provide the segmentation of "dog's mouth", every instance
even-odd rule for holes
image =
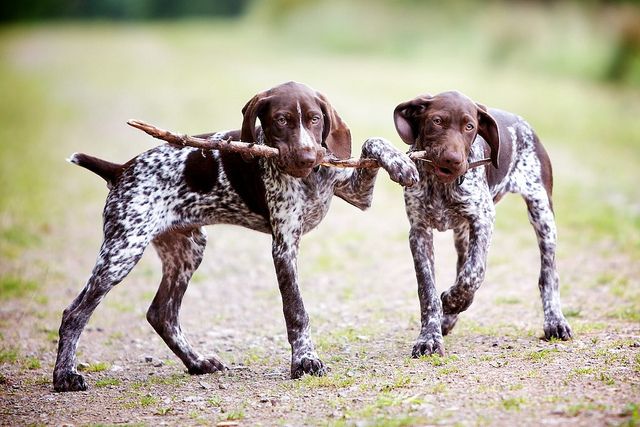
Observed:
[[[455,170],[447,167],[438,165],[434,162],[432,165],[432,172],[440,182],[446,183],[450,183],[456,180],[460,176],[464,173],[464,168]]]
[[[305,178],[310,175],[313,170],[314,170],[315,166],[314,167],[301,169],[283,169],[283,170],[286,174],[296,178]]]

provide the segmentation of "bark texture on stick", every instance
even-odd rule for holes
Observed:
[[[218,139],[210,137],[206,139],[191,136],[184,134],[179,134],[166,130],[157,127],[141,121],[132,119],[126,123],[131,126],[141,130],[153,137],[175,145],[186,146],[203,149],[212,149],[243,154],[248,156],[265,157],[270,158],[279,156],[279,150],[269,146],[230,140]],[[321,164],[327,166],[345,168],[376,168],[380,167],[379,163],[373,159],[363,158],[359,159],[353,158],[342,160],[337,159],[327,156]],[[432,163],[428,158],[427,160],[425,151],[415,151],[407,154],[413,161],[421,161]],[[469,169],[490,163],[491,159],[481,159],[483,160],[469,163]]]

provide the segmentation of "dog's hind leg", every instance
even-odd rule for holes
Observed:
[[[147,319],[168,346],[182,361],[188,369],[189,374],[203,374],[222,370],[226,367],[215,357],[206,358],[197,353],[192,347],[181,330],[179,322],[179,313],[182,300],[192,275],[201,263],[206,245],[206,233],[202,227],[193,229],[167,232],[155,238],[152,242],[162,262],[163,270],[163,276],[158,290],[152,303],[147,312]]]
[[[556,267],[555,258],[557,234],[554,216],[551,206],[550,198],[543,188],[523,196],[527,204],[529,220],[535,231],[540,251],[541,263],[539,283],[544,315],[544,331],[546,339],[557,338],[564,340],[570,339],[572,335],[570,326],[563,315],[561,309],[559,290],[559,279]]]
[[[97,261],[90,277],[85,287],[69,306],[64,310],[59,331],[59,339],[57,357],[53,377],[53,383],[55,391],[73,391],[86,390],[87,386],[82,376],[76,372],[76,351],[79,338],[92,313],[107,293],[127,275],[139,260],[150,240],[150,236],[141,228],[128,229],[122,224],[117,224],[112,227],[108,221],[105,224],[105,237],[100,250]]]
[[[469,238],[469,229],[467,225],[463,225],[453,229],[454,243],[457,254],[456,274],[460,275],[464,265],[468,258]],[[441,322],[442,334],[447,335],[453,328],[457,322],[458,318],[458,313],[452,313],[450,314],[444,314]]]

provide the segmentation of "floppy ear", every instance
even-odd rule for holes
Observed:
[[[256,95],[246,103],[242,110],[243,120],[240,139],[245,142],[252,143],[256,142],[255,122],[259,115],[267,104],[269,99],[265,91]]]
[[[339,159],[348,159],[351,155],[351,135],[349,129],[323,94],[316,93],[320,101],[319,103],[323,114],[324,122],[322,138],[322,142],[333,155]]]
[[[486,141],[490,148],[491,153],[490,156],[492,164],[495,168],[499,168],[499,157],[500,139],[498,127],[495,120],[487,111],[487,109],[484,105],[476,103],[478,110],[478,134]]]
[[[419,135],[419,123],[420,115],[427,107],[432,97],[429,94],[421,96],[400,104],[394,109],[394,120],[396,129],[399,135],[404,142],[409,145],[413,145]]]

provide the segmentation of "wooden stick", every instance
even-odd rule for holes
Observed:
[[[272,158],[279,155],[278,149],[264,145],[223,139],[218,139],[210,137],[206,139],[191,136],[184,134],[177,134],[173,132],[159,128],[144,122],[132,119],[127,122],[127,124],[143,131],[153,137],[175,145],[186,146],[203,149],[214,149],[218,150],[238,153],[252,156]],[[375,159],[363,158],[358,159],[354,158],[342,160],[333,158],[329,155],[319,164],[327,166],[343,168],[380,168],[379,164]],[[407,154],[412,160],[432,163],[432,161],[426,158],[426,151],[415,151]],[[482,160],[470,163],[469,169],[490,163],[491,159],[482,159]]]

